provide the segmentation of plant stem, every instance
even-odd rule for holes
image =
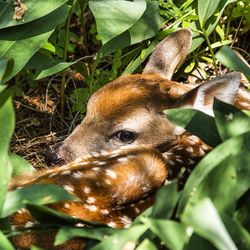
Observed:
[[[69,40],[69,33],[71,17],[73,13],[74,8],[76,1],[77,0],[74,0],[72,3],[72,5],[69,12],[66,24],[65,36],[64,47],[64,52],[63,57],[65,62],[67,59],[67,55]],[[61,115],[63,118],[63,114],[65,103],[65,97],[66,79],[66,73],[65,69],[62,73],[62,76],[60,90],[61,108]]]
[[[202,30],[203,34],[208,46],[209,50],[211,54],[214,66],[216,76],[217,76],[219,75],[216,63],[215,55],[212,48],[209,38],[204,28],[202,28]]]

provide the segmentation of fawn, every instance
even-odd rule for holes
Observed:
[[[230,73],[207,82],[197,87],[187,84],[181,84],[170,80],[177,67],[181,65],[188,53],[190,47],[192,35],[189,29],[183,29],[173,33],[158,44],[150,58],[142,74],[123,76],[109,83],[93,94],[88,103],[86,116],[82,122],[65,141],[50,148],[47,154],[47,161],[51,164],[59,164],[63,165],[40,171],[35,174],[15,178],[10,185],[10,190],[36,183],[51,183],[59,185],[80,199],[76,201],[67,201],[49,205],[49,207],[72,216],[77,219],[94,222],[112,227],[127,228],[136,217],[153,203],[154,193],[164,184],[167,179],[177,177],[181,168],[185,166],[187,174],[195,165],[211,148],[196,137],[175,126],[163,116],[162,111],[166,109],[180,107],[192,107],[212,115],[212,105],[214,96],[244,109],[250,109],[249,100],[249,94],[243,90],[239,90],[240,78],[239,73]],[[53,233],[41,234],[35,232],[23,233],[14,237],[14,244],[21,249],[28,249],[30,245],[37,245],[46,249],[84,249],[84,240],[76,239],[58,247],[52,247],[56,229]],[[26,228],[38,223],[25,208],[11,216],[12,227],[21,228]]]

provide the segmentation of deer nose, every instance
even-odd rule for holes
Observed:
[[[57,152],[58,150],[62,145],[62,143],[58,143],[54,145],[49,147],[50,148],[47,148],[44,154],[45,161],[48,166],[59,165],[61,165],[65,163],[65,161],[61,158],[59,156]]]

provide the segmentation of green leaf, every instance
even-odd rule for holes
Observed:
[[[218,130],[222,139],[226,140],[234,136],[236,136],[246,132],[250,130],[250,117],[244,113],[233,106],[215,99],[213,107],[214,109],[215,119]]]
[[[0,119],[1,123],[0,136],[0,142],[1,140],[0,147],[0,180],[1,178],[0,187],[0,213],[1,215],[4,200],[6,195],[8,182],[11,176],[12,168],[8,153],[9,149],[10,141],[12,134],[14,130],[14,113],[11,98],[8,98],[2,105],[0,108]]]
[[[13,67],[14,61],[13,59],[7,59],[4,58],[0,59],[0,86],[1,84],[3,79],[10,75]]]
[[[245,250],[249,250],[250,248],[250,235],[248,231],[243,227],[237,219],[231,217],[226,214],[223,213],[221,217],[229,233],[238,249]]]
[[[15,250],[15,249],[5,236],[4,236],[2,232],[0,230],[0,249],[5,250]]]
[[[178,200],[180,196],[180,192],[178,192],[178,190],[177,181],[174,181],[164,186],[157,192],[155,204],[154,203],[152,214],[149,216],[153,218],[163,219],[167,219],[171,217],[177,204]]]
[[[19,25],[24,25],[22,24],[27,23],[46,15],[55,10],[68,1],[66,0],[52,0],[54,1],[46,0],[41,1],[39,0],[33,0],[31,1],[24,1],[23,3],[26,5],[27,9],[24,14],[22,19],[19,20],[13,19],[14,9],[13,3],[4,2],[0,2],[0,29],[2,29],[8,27]]]
[[[34,171],[36,171],[35,170],[29,162],[24,159],[20,156],[15,154],[10,154],[10,159],[13,167],[13,171],[12,176],[16,176],[21,174],[30,173]]]
[[[137,250],[157,250],[156,246],[153,244],[153,242],[148,239],[144,239],[146,240],[143,240],[141,244],[135,249]]]
[[[152,52],[157,44],[156,42],[152,42],[149,46],[149,47],[143,50],[143,58],[140,54],[135,60],[132,60],[131,62],[126,68],[123,72],[122,75],[130,74],[134,72],[147,58]]]
[[[227,67],[232,69],[238,71],[242,72],[248,79],[249,81],[250,79],[250,67],[227,46],[223,46],[216,54],[217,55],[215,55],[218,60]]]
[[[193,228],[194,232],[208,240],[215,246],[220,250],[235,250],[237,249],[235,245],[227,231],[222,221],[213,204],[209,198],[207,198],[202,200],[196,204],[190,209],[185,210],[182,216],[181,220],[188,226]]]
[[[219,1],[217,0],[216,1],[210,0],[198,0],[198,14],[201,27],[204,27],[206,21],[213,15],[217,8],[219,4]]]
[[[147,225],[152,232],[163,241],[164,245],[171,249],[179,250],[183,249],[183,248],[185,244],[188,240],[188,235],[186,230],[186,226],[181,223],[175,221],[145,218],[141,218],[141,221],[146,225]]]
[[[75,61],[73,62],[56,62],[50,65],[46,66],[45,66],[41,69],[38,70],[35,75],[35,79],[38,80],[43,78],[57,73],[61,71],[78,62],[79,61]]]
[[[236,172],[237,184],[234,189],[232,196],[237,199],[243,195],[250,187],[249,179],[250,173],[249,165],[250,153],[250,132],[232,138],[226,141],[217,147],[205,157],[201,160],[192,173],[189,177],[187,181],[180,200],[177,213],[180,215],[184,210],[187,204],[191,204],[192,198],[209,174],[210,173],[231,155],[233,160],[231,164],[234,168]],[[233,173],[233,178],[235,176]],[[228,171],[230,171],[231,167]]]
[[[61,201],[68,200],[72,200],[76,199],[75,197],[71,195],[62,188],[58,186],[51,184],[37,184],[25,187],[24,187],[20,189],[17,189],[8,193],[3,207],[2,218],[7,216],[22,208],[27,204],[36,205],[40,205],[49,204]]]
[[[80,237],[92,239],[101,241],[105,235],[109,235],[114,232],[116,232],[116,230],[112,228],[90,228],[84,229],[86,228],[67,227],[62,227],[58,232],[55,239],[55,245],[59,245],[75,237]]]
[[[125,249],[129,247],[133,249],[132,246],[136,246],[137,242],[139,238],[148,228],[147,226],[143,225],[135,225],[128,229],[123,230],[119,230],[115,233],[91,249],[94,250],[101,250],[120,249]]]
[[[1,58],[14,59],[14,66],[11,74],[2,81],[6,82],[19,72],[35,53],[39,49],[46,43],[54,28],[65,20],[67,16],[69,8],[67,5],[63,5],[63,6],[51,13],[30,23],[11,28],[0,32],[0,54]],[[39,29],[36,28],[39,27]]]
[[[202,112],[197,110],[184,108],[179,108],[181,109],[169,109],[164,111],[164,113],[170,121],[179,126],[185,129],[191,133],[192,134],[196,135],[201,138],[204,142],[213,147],[219,144],[221,141],[220,137],[218,133],[214,119],[214,118]]]
[[[237,165],[233,159],[233,157],[229,156],[225,160],[221,161],[218,165],[207,174],[204,177],[203,181],[196,187],[191,196],[186,207],[191,207],[191,210],[193,205],[197,203],[204,198],[209,197],[212,201],[216,208],[220,212],[225,212],[232,215],[234,211],[236,206],[237,196],[237,181],[237,177],[236,175],[237,171],[236,167]],[[223,197],[223,199],[220,198]]]
[[[146,1],[144,0],[131,2],[129,1],[121,0],[117,1],[113,0],[108,1],[98,0],[89,0],[89,6],[95,18],[97,27],[97,31],[101,38],[103,43],[104,44],[113,38],[121,34],[128,29],[139,20],[139,19],[143,14],[146,9]]]
[[[161,19],[159,15],[158,6],[158,1],[147,1],[147,7],[145,11],[139,20],[131,27],[125,31],[121,34],[113,38],[102,46],[101,51],[105,56],[117,50],[139,42],[143,41],[156,35],[160,29]],[[143,58],[138,58],[137,68],[146,58],[145,57]],[[155,41],[147,50],[148,52],[147,57],[152,51],[151,47],[156,45]]]

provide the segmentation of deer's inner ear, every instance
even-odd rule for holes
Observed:
[[[214,97],[228,103],[233,104],[240,85],[241,74],[237,72],[233,72],[216,78],[210,81],[208,81],[193,89],[180,97],[176,102],[174,106],[177,107],[191,107],[202,111],[210,115],[213,115],[212,104],[213,106]]]
[[[191,45],[192,35],[191,31],[188,29],[182,29],[173,33],[158,44],[150,57],[148,62],[144,69],[143,73],[155,73],[161,75],[162,77],[170,80],[176,69],[178,67],[182,64],[186,57],[188,53],[189,49]]]

